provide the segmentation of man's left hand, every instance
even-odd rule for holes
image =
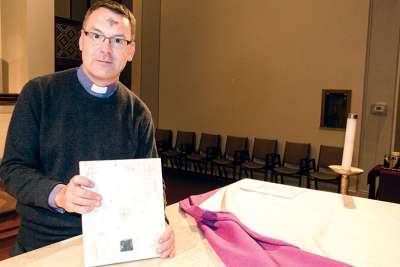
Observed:
[[[169,258],[174,257],[175,253],[175,236],[174,232],[170,226],[166,224],[166,228],[163,234],[159,239],[158,241],[159,245],[158,244],[157,252],[160,256],[160,258]]]

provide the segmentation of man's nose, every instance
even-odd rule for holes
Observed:
[[[111,40],[109,38],[105,38],[101,44],[100,43],[101,47],[101,50],[107,52],[111,52],[112,48],[111,44]]]

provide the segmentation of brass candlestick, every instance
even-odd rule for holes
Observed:
[[[340,174],[341,176],[341,186],[340,190],[341,194],[346,195],[348,195],[348,191],[349,177],[352,176],[356,176],[361,174],[365,171],[359,168],[353,167],[352,167],[347,171],[342,168],[342,165],[330,165],[329,168],[331,169],[336,173]]]

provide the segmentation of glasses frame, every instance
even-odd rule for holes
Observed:
[[[88,31],[82,29],[82,31],[85,35],[87,37],[91,40],[94,41],[89,35],[90,34],[98,35],[100,37],[100,41],[98,45],[100,45],[101,43],[105,43],[103,42],[108,39],[111,46],[111,47],[119,49],[125,48],[126,47],[133,42],[133,40],[129,40],[119,37],[114,36],[108,37],[105,35],[100,33]],[[120,46],[122,47],[115,46],[112,44],[116,44],[111,41],[116,39],[120,39],[126,42],[126,45]]]

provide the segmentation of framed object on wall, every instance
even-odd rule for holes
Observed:
[[[322,92],[321,115],[320,126],[321,128],[342,129],[344,130],[346,127],[347,116],[350,111],[351,103],[351,90],[343,90],[327,89],[323,89]]]
[[[19,95],[20,94],[6,94],[0,93],[0,106],[6,105],[6,106],[10,105],[14,105],[16,102]]]
[[[55,17],[55,71],[59,71],[71,68],[80,66],[82,62],[81,57],[81,53],[79,49],[78,41],[81,33],[82,22],[72,20],[60,17]]]

